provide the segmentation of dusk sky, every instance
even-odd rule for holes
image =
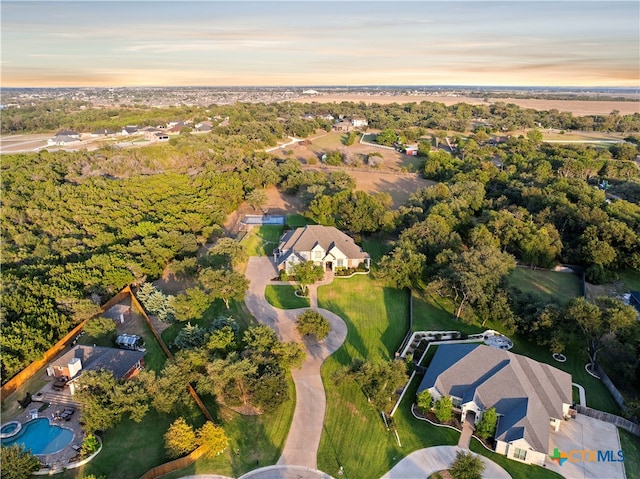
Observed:
[[[38,2],[1,0],[1,86],[158,86],[203,85],[219,86],[302,85],[447,85],[601,86],[640,87],[640,1],[545,1],[473,2],[398,1],[249,2],[183,1],[123,2]]]

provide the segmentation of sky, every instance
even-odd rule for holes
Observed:
[[[571,86],[640,87],[640,2],[636,1],[417,1],[214,1],[41,1],[0,1],[0,87],[143,86],[444,85]]]

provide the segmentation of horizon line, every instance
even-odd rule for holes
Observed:
[[[111,86],[107,85],[55,86],[4,86],[0,85],[0,89],[72,89],[95,88],[112,89],[135,88],[233,88],[257,89],[262,88],[316,88],[320,89],[335,88],[398,88],[475,88],[479,89],[488,88],[515,88],[528,89],[535,88],[558,89],[562,88],[581,89],[603,89],[626,90],[636,90],[640,91],[640,86],[624,86],[594,85],[587,86],[581,85],[513,85],[485,84],[481,85],[475,84],[362,84],[354,85],[342,84],[324,85],[302,84],[229,85],[218,85],[195,84],[191,85],[123,85]]]

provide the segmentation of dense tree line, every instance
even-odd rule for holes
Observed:
[[[87,132],[105,128],[118,130],[127,125],[156,126],[174,120],[192,120],[196,122],[211,118],[219,126],[213,130],[222,135],[242,135],[269,145],[289,135],[306,138],[319,129],[330,130],[333,121],[322,117],[329,114],[335,118],[361,116],[368,119],[369,128],[401,130],[400,136],[413,141],[419,137],[414,135],[416,128],[424,128],[465,132],[472,128],[475,121],[482,121],[492,131],[503,132],[536,127],[572,130],[619,132],[640,132],[640,114],[622,115],[616,110],[607,115],[575,116],[571,113],[556,110],[538,111],[499,101],[488,105],[472,105],[461,103],[448,106],[437,102],[390,103],[386,105],[345,102],[328,104],[287,102],[268,104],[239,103],[235,105],[211,105],[207,107],[184,106],[158,109],[148,109],[131,107],[111,108],[93,108],[85,102],[55,100],[3,110],[2,133],[9,134],[48,131],[66,128]]]

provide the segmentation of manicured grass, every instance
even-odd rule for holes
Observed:
[[[377,264],[384,255],[391,251],[392,246],[389,242],[380,240],[374,237],[370,237],[362,241],[362,246],[364,250],[371,256],[371,266],[373,270],[377,269]]]
[[[468,324],[462,321],[455,320],[451,312],[453,308],[451,301],[445,298],[430,295],[421,290],[412,290],[413,304],[413,331],[438,330],[457,330],[469,334],[473,334],[481,332],[487,329],[476,324]]]
[[[502,467],[511,475],[512,479],[546,479],[561,478],[564,477],[555,472],[536,465],[529,465],[509,459],[502,455],[489,451],[476,439],[472,438],[470,445],[470,450],[488,458]]]
[[[327,398],[327,409],[324,429],[318,455],[318,468],[338,478],[339,466],[343,465],[345,477],[359,477],[366,470],[367,477],[379,477],[406,453],[397,446],[394,435],[387,431],[378,412],[373,409],[358,386],[352,380],[336,384],[333,378],[335,372],[352,363],[355,358],[388,360],[393,358],[395,352],[408,328],[408,294],[382,285],[368,276],[357,276],[337,281],[319,288],[319,306],[333,311],[344,319],[349,328],[346,340],[342,347],[326,360],[321,370]]]
[[[288,227],[293,228],[303,227],[304,226],[317,224],[313,220],[302,215],[298,214],[292,214],[287,216],[286,223]]]
[[[309,298],[296,296],[295,292],[298,288],[292,285],[267,285],[265,289],[265,299],[274,307],[282,309],[293,309],[309,307],[310,303]]]
[[[521,291],[534,294],[542,299],[547,301],[552,299],[564,304],[571,299],[578,296],[582,296],[582,289],[581,280],[579,276],[575,274],[536,270],[522,268],[515,268],[513,272],[507,277],[507,283]]]
[[[640,478],[640,438],[621,428],[618,429],[620,439],[621,447],[624,452],[624,465],[627,479]]]
[[[280,225],[264,225],[262,226],[252,228],[246,236],[242,240],[242,244],[244,245],[249,256],[270,256],[273,250],[276,246],[282,233],[283,227]]]

